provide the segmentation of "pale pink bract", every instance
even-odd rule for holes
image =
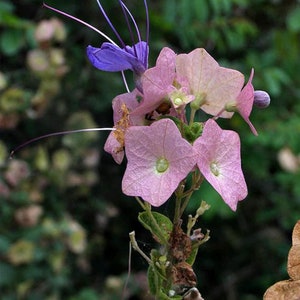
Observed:
[[[237,98],[236,103],[236,108],[239,113],[249,126],[251,130],[254,135],[258,135],[256,130],[249,118],[250,115],[252,110],[254,99],[254,89],[252,84],[252,80],[254,75],[254,71],[252,68],[251,73],[249,79],[247,83],[243,88]]]
[[[201,99],[200,101],[202,110],[207,113],[214,116],[218,114],[224,108],[226,103],[235,100],[238,96],[242,88],[244,82],[244,78],[243,74],[236,70],[220,67],[213,57],[208,54],[206,50],[202,48],[198,48],[187,54],[179,54],[176,59],[176,70],[178,74],[187,78],[190,86],[191,92],[197,99]],[[230,118],[234,113],[223,111],[220,116],[226,118]]]
[[[132,115],[145,114],[152,112],[162,103],[166,103],[176,109],[179,108],[184,108],[186,104],[187,104],[194,100],[194,96],[190,94],[188,79],[176,72],[176,55],[174,51],[166,47],[161,50],[155,66],[145,71],[141,78],[141,83],[144,97],[139,107],[133,111]],[[177,115],[174,112],[169,114]]]
[[[162,119],[155,122],[150,126],[132,126],[127,130],[125,138],[125,151],[128,162],[122,183],[122,189],[124,193],[129,196],[137,196],[142,198],[153,206],[160,206],[168,200],[176,189],[181,181],[186,177],[196,164],[196,157],[192,145],[182,138],[181,134],[173,121],[169,119]],[[157,163],[161,158],[168,163],[168,167],[162,172],[158,172]]]
[[[238,135],[236,132],[229,130],[222,130],[213,119],[210,119],[205,123],[202,135],[194,142],[194,149],[197,154],[197,164],[200,171],[206,179],[221,196],[225,202],[232,210],[236,210],[238,201],[243,200],[247,195],[247,188],[241,167],[240,144],[240,140]]]
[[[170,90],[172,90],[172,85],[176,75],[175,70],[175,61],[176,55],[172,49],[165,47],[161,51],[157,59],[155,66],[145,71],[141,78],[142,87],[143,91],[143,99],[140,105],[133,113],[135,115],[142,114],[146,114],[156,109],[164,100],[167,96]]]
[[[112,155],[115,161],[119,164],[123,161],[124,155],[124,151],[123,146],[120,142],[120,131],[123,131],[124,136],[128,126],[137,125],[144,125],[144,120],[143,116],[131,116],[130,113],[133,110],[139,105],[138,99],[140,96],[140,94],[136,88],[135,90],[129,93],[125,93],[117,96],[114,98],[112,103],[113,111],[114,126],[117,130],[110,133],[108,137],[104,146],[104,150]],[[119,139],[116,137],[119,136]]]

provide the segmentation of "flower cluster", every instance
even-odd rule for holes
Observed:
[[[192,268],[199,246],[209,239],[209,229],[204,235],[200,228],[192,230],[197,220],[210,206],[203,201],[194,216],[189,215],[186,233],[181,227],[183,213],[194,191],[199,188],[203,180],[207,180],[234,212],[237,208],[237,204],[247,196],[247,188],[241,166],[241,149],[239,136],[235,131],[222,129],[217,122],[219,118],[231,118],[236,111],[249,126],[253,134],[257,136],[257,131],[249,119],[253,105],[263,108],[268,106],[270,102],[269,95],[263,91],[255,91],[252,83],[254,72],[252,68],[247,83],[242,72],[221,66],[204,48],[198,48],[187,54],[178,54],[166,47],[162,49],[153,68],[148,67],[149,45],[149,23],[147,1],[143,0],[146,13],[146,33],[144,41],[133,16],[122,0],[118,1],[131,35],[131,43],[125,43],[111,22],[99,0],[97,0],[99,9],[117,38],[118,44],[100,31],[86,22],[44,4],[44,6],[75,20],[94,30],[107,40],[100,47],[88,46],[86,53],[91,64],[99,70],[110,72],[121,71],[127,92],[115,97],[112,102],[113,110],[114,128],[100,128],[76,130],[71,132],[80,132],[94,130],[111,130],[104,147],[120,165],[126,156],[127,164],[122,183],[122,190],[124,194],[135,197],[144,210],[138,217],[141,224],[151,232],[156,242],[160,244],[160,250],[152,249],[149,258],[139,247],[134,236],[134,232],[130,233],[131,244],[149,263],[148,275],[149,291],[159,299],[203,299],[195,287],[197,283],[196,276]],[[174,196],[175,200],[173,221],[158,212],[150,210],[152,206],[159,207]],[[128,87],[124,72],[130,70],[134,73],[135,85],[132,90]],[[44,136],[49,136],[68,133],[63,132]]]
[[[112,154],[117,163],[121,163],[125,152],[127,160],[127,165],[122,184],[122,190],[127,195],[140,197],[154,206],[159,206],[166,202],[177,188],[181,181],[185,179],[190,172],[200,172],[222,197],[232,210],[236,210],[238,202],[246,197],[247,189],[241,167],[240,148],[240,142],[238,134],[233,131],[221,129],[215,120],[219,117],[230,118],[235,111],[239,112],[249,125],[253,133],[258,134],[249,119],[254,99],[254,90],[252,84],[253,70],[248,82],[244,87],[244,76],[239,71],[222,67],[202,48],[197,49],[188,54],[182,54],[176,55],[170,48],[163,48],[154,67],[148,69],[141,75],[141,83],[142,91],[136,89],[132,92],[123,94],[116,97],[113,102],[115,130],[109,136],[104,149]],[[196,118],[196,111],[200,109],[212,117],[200,123]]]
[[[239,113],[249,126],[254,135],[258,133],[249,118],[254,104],[260,107],[267,107],[270,101],[267,92],[254,90],[252,83],[254,72],[253,68],[248,81],[245,85],[244,75],[238,71],[220,66],[214,58],[203,48],[198,48],[187,54],[177,54],[169,48],[162,49],[154,67],[148,69],[148,53],[149,23],[147,2],[144,0],[146,15],[146,40],[143,41],[135,19],[123,1],[119,1],[132,38],[130,47],[124,42],[110,20],[99,0],[97,0],[100,10],[119,41],[120,46],[96,28],[83,21],[51,7],[44,5],[91,28],[108,40],[100,48],[87,46],[87,57],[95,68],[110,72],[121,71],[128,92],[120,95],[113,100],[114,122],[114,129],[110,134],[103,149],[110,153],[119,165],[126,154],[127,165],[122,184],[123,194],[139,197],[154,206],[159,206],[166,202],[177,189],[181,182],[187,178],[190,173],[199,174],[210,183],[232,210],[236,210],[238,201],[243,200],[248,193],[241,167],[240,146],[239,136],[236,132],[220,128],[216,122],[217,118],[231,118],[235,112]],[[132,91],[128,88],[124,74],[125,69],[133,71],[136,85]],[[207,117],[203,120],[197,120],[197,113],[200,109]],[[136,32],[138,43],[134,42],[133,31]],[[134,25],[134,30],[130,29],[130,24]]]

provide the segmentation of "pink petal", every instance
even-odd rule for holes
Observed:
[[[244,82],[244,75],[235,70],[221,67],[219,65],[203,48],[198,48],[188,54],[181,54],[177,56],[176,65],[177,73],[188,78],[192,93],[197,97],[204,97],[204,103],[201,109],[207,113],[213,115],[217,115],[224,107],[227,102],[235,100],[240,92]],[[234,114],[231,112],[225,112],[221,113],[221,117],[229,118]]]
[[[139,196],[154,206],[160,206],[168,200],[179,185],[180,181],[184,179],[196,164],[195,155],[193,152],[193,148],[181,135],[177,127],[173,121],[169,119],[162,119],[149,126],[134,126],[129,128],[126,134],[125,143],[125,149],[128,162],[122,183],[122,189],[125,194],[131,196]],[[156,169],[156,163],[157,159],[162,157],[167,159],[169,163],[169,167],[165,172],[159,173]]]
[[[238,111],[244,120],[246,121],[254,135],[258,135],[256,130],[250,120],[249,117],[252,110],[254,99],[254,89],[252,83],[252,81],[254,73],[254,69],[252,69],[251,72],[249,79],[247,83],[241,91],[237,98],[237,107]]]
[[[225,202],[232,210],[236,210],[238,201],[243,200],[247,195],[247,188],[241,167],[240,146],[240,140],[238,135],[236,132],[228,130],[222,130],[212,118],[205,123],[202,135],[194,143],[194,148],[197,153],[197,164],[201,172],[206,179],[221,196]],[[214,162],[218,167],[219,173],[217,176],[212,172],[211,167]]]
[[[124,156],[124,150],[120,143],[119,143],[114,135],[114,132],[111,132],[108,137],[106,141],[104,146],[104,150],[112,155],[113,158],[117,164],[121,164],[123,160]]]
[[[123,128],[117,123],[123,118],[125,122],[127,117],[127,126],[136,125],[143,125],[144,121],[143,116],[131,116],[130,111],[135,109],[139,104],[137,99],[140,95],[136,88],[133,92],[129,93],[122,94],[115,97],[112,104],[114,115],[113,114],[114,123],[115,127],[120,130],[124,131],[124,135],[127,128]],[[123,145],[117,140],[116,136],[116,132],[111,132],[106,141],[104,146],[104,150],[112,155],[117,164],[121,164],[124,157],[124,152]]]
[[[119,95],[114,98],[112,103],[114,124],[116,124],[122,117],[124,113],[122,106],[125,104],[130,113],[131,112],[139,106],[139,100],[138,102],[139,97],[142,97],[140,93],[139,93],[137,89],[136,89],[132,91],[132,92]],[[141,125],[143,124],[143,120],[144,118],[140,116],[133,116],[129,115],[131,125]]]
[[[143,101],[139,107],[132,113],[133,115],[142,114],[146,114],[154,110],[164,99],[167,95],[170,87],[171,87],[175,77],[175,61],[176,55],[173,50],[166,47],[161,50],[155,67],[149,69],[143,74],[142,79],[142,84],[144,95]]]

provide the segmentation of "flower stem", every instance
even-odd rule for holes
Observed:
[[[135,231],[133,231],[129,233],[130,241],[133,249],[137,251],[148,263],[150,266],[152,263],[152,262],[150,258],[141,250],[136,241],[135,236]]]
[[[191,108],[190,116],[189,125],[192,125],[194,121],[196,112],[196,109]]]
[[[176,197],[175,204],[174,216],[173,220],[173,224],[174,226],[179,223],[180,219],[182,215],[180,212],[181,210],[181,202],[183,198],[185,185],[185,180],[183,180],[178,187],[175,193]]]
[[[154,226],[157,233],[159,233],[159,237],[163,244],[167,245],[168,241],[165,237],[164,234],[153,215],[151,209],[151,205],[147,202],[144,203],[144,208],[147,214]]]
[[[153,216],[152,212],[151,211],[151,205],[147,202],[142,202],[139,197],[135,197],[135,198],[140,205],[147,214],[148,216],[151,220],[154,226],[155,226],[156,232],[158,232],[160,236],[160,239],[166,244],[167,244],[167,240],[166,240],[162,231],[156,220]]]
[[[187,206],[194,191],[199,189],[200,186],[203,181],[204,178],[201,173],[195,172],[192,175],[192,185],[188,190],[184,191],[185,186],[185,182],[180,184],[175,193],[176,195],[175,209],[174,213],[174,217],[173,221],[174,225],[178,223]]]
[[[181,217],[184,212],[187,206],[194,191],[194,189],[192,190],[185,196],[185,200],[183,202],[180,208],[180,215]]]
[[[146,209],[145,205],[140,199],[140,198],[136,196],[135,198],[142,208],[142,209],[146,211]]]

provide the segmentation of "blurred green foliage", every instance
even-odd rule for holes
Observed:
[[[133,200],[122,195],[120,186],[124,165],[118,167],[102,149],[107,134],[85,133],[43,140],[18,151],[13,160],[8,160],[9,151],[29,139],[51,132],[81,128],[112,126],[111,99],[125,91],[120,75],[104,73],[92,68],[85,57],[85,47],[90,44],[98,46],[104,41],[96,33],[81,25],[43,8],[40,0],[2,0],[0,4],[0,201],[0,299],[69,299],[73,300],[120,299],[128,265],[128,232],[135,229],[147,252],[149,237],[137,222],[138,205]],[[230,127],[240,133],[242,144],[243,167],[249,190],[249,197],[240,204],[236,213],[231,212],[207,184],[203,185],[189,207],[191,213],[203,199],[212,205],[210,211],[204,215],[199,226],[211,230],[211,240],[200,249],[197,261],[198,286],[205,299],[261,299],[267,287],[279,280],[287,278],[286,263],[292,227],[300,217],[300,100],[300,78],[297,73],[300,68],[300,6],[297,0],[171,0],[149,1],[151,27],[150,38],[150,65],[154,64],[157,55],[163,46],[169,46],[179,53],[188,52],[197,47],[203,47],[224,66],[236,68],[249,76],[251,68],[255,69],[254,88],[268,91],[272,98],[271,106],[266,110],[253,109],[251,119],[260,134],[255,138],[238,115],[230,119]],[[94,0],[82,2],[52,0],[48,4],[78,17],[113,36]],[[144,299],[145,265],[133,252],[132,275],[128,290],[127,299]],[[130,44],[130,35],[120,14],[117,1],[103,1],[104,5],[114,24],[126,42]],[[145,28],[145,15],[142,0],[127,1],[143,33]],[[166,213],[173,208],[170,200],[162,209]]]

